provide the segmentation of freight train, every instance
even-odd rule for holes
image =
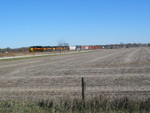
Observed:
[[[69,46],[60,46],[62,47],[58,46],[31,46],[29,49],[30,52],[47,52],[56,51],[60,51],[69,50]]]
[[[30,52],[46,52],[59,51],[74,50],[89,50],[102,49],[102,46],[98,45],[86,46],[76,45],[78,46],[31,46],[29,49]]]

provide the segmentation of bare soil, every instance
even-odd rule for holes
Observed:
[[[74,54],[54,56],[49,56],[45,57],[24,59],[7,61],[0,61],[0,100],[6,100],[29,101],[37,101],[45,99],[45,100],[50,99],[56,99],[62,97],[67,97],[71,98],[76,97],[81,97],[81,77],[84,77],[86,84],[86,98],[97,95],[103,95],[111,97],[115,97],[128,96],[134,98],[146,98],[150,97],[150,48],[141,47],[141,48],[116,49],[104,49],[91,52],[87,53]]]

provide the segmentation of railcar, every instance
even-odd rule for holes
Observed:
[[[56,51],[60,51],[69,50],[69,46],[31,46],[29,49],[30,52],[47,52]]]
[[[30,52],[41,52],[45,51],[45,48],[41,46],[31,46],[29,49]]]

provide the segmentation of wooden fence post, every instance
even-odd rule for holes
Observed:
[[[82,85],[81,83],[82,87],[82,98],[83,106],[85,106],[85,84],[83,76],[81,79]]]

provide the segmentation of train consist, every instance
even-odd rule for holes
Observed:
[[[47,52],[56,51],[60,51],[69,50],[69,46],[61,46],[63,47],[57,46],[31,46],[29,49],[30,52]]]
[[[46,52],[59,51],[74,50],[89,50],[102,49],[102,46],[98,45],[90,46],[82,46],[78,45],[76,46],[31,46],[29,49],[30,52]]]

